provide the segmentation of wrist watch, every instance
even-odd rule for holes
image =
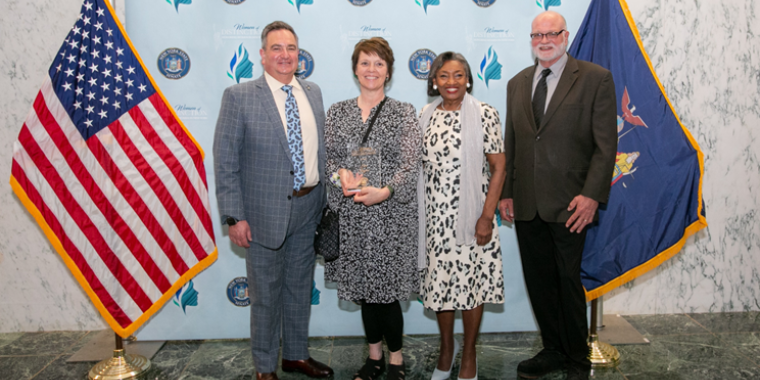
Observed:
[[[232,217],[227,217],[225,221],[225,223],[229,226],[234,226],[237,222],[238,220]]]

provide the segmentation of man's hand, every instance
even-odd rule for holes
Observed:
[[[486,217],[481,216],[476,223],[476,227],[475,234],[477,245],[482,246],[486,244],[491,240],[493,231],[493,220]]]
[[[230,240],[235,244],[243,248],[249,248],[250,246],[249,242],[252,241],[252,237],[249,225],[246,220],[240,220],[234,225],[229,227],[229,232]]]
[[[598,207],[598,202],[582,195],[574,197],[569,206],[568,211],[576,210],[570,217],[566,223],[566,227],[569,228],[571,233],[575,232],[580,233],[588,224],[592,223],[595,214]]]
[[[506,199],[502,199],[499,203],[499,209],[501,216],[502,220],[509,222],[514,222],[514,213],[513,198],[508,198]]]
[[[354,202],[363,204],[366,206],[370,206],[381,202],[385,200],[390,197],[390,191],[388,188],[384,187],[380,189],[371,186],[364,188],[358,193],[354,196]]]

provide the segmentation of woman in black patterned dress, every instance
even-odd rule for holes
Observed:
[[[361,304],[363,322],[369,346],[369,357],[353,378],[364,380],[376,379],[386,368],[381,341],[385,338],[390,354],[388,379],[405,379],[405,368],[401,351],[402,346],[403,318],[399,301],[408,300],[411,293],[419,290],[419,275],[417,269],[417,234],[418,222],[416,192],[416,182],[420,168],[421,134],[413,105],[385,97],[384,90],[393,73],[393,54],[386,40],[375,37],[356,44],[352,58],[352,65],[361,90],[358,97],[333,104],[328,110],[325,131],[328,176],[339,177],[328,193],[329,206],[340,214],[340,255],[338,259],[326,264],[326,279],[337,282],[339,298]],[[364,145],[359,148],[373,116],[377,117]]]

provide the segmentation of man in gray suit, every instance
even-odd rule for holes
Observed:
[[[567,369],[567,380],[588,379],[590,367],[588,355],[585,293],[580,280],[580,267],[587,226],[598,218],[598,203],[607,203],[617,147],[616,112],[616,95],[612,76],[609,71],[593,63],[577,60],[566,53],[569,34],[564,18],[559,13],[548,11],[537,16],[532,23],[531,40],[537,63],[519,73],[509,81],[507,88],[507,113],[504,138],[507,161],[507,177],[503,187],[500,211],[505,221],[514,221],[526,285],[533,310],[542,338],[544,349],[536,356],[519,364],[516,371],[521,378],[533,379],[563,368]]]
[[[225,90],[216,127],[213,150],[217,200],[223,224],[229,225],[230,241],[246,250],[246,266],[251,298],[251,345],[257,379],[277,379],[276,371],[281,337],[283,341],[282,369],[287,372],[298,371],[317,378],[333,376],[332,368],[310,358],[308,350],[308,329],[315,256],[313,245],[315,230],[326,202],[324,170],[325,161],[324,136],[325,115],[320,88],[315,84],[295,77],[299,52],[297,36],[291,26],[280,20],[266,26],[262,32],[261,60],[265,73],[256,80],[231,86]]]

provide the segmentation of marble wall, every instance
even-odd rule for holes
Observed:
[[[607,295],[604,306],[606,313],[639,314],[752,310],[760,310],[760,250],[759,195],[755,192],[760,185],[760,142],[756,126],[760,124],[760,24],[757,14],[757,3],[752,1],[640,0],[629,4],[652,62],[682,121],[698,141],[705,156],[704,196],[709,227],[690,239],[681,253],[657,269]],[[9,187],[12,146],[49,64],[77,14],[81,0],[62,0],[51,2],[4,0],[0,7],[0,165],[0,332],[48,330],[80,330],[106,328],[104,322]],[[116,12],[123,12],[123,0],[117,0]]]

